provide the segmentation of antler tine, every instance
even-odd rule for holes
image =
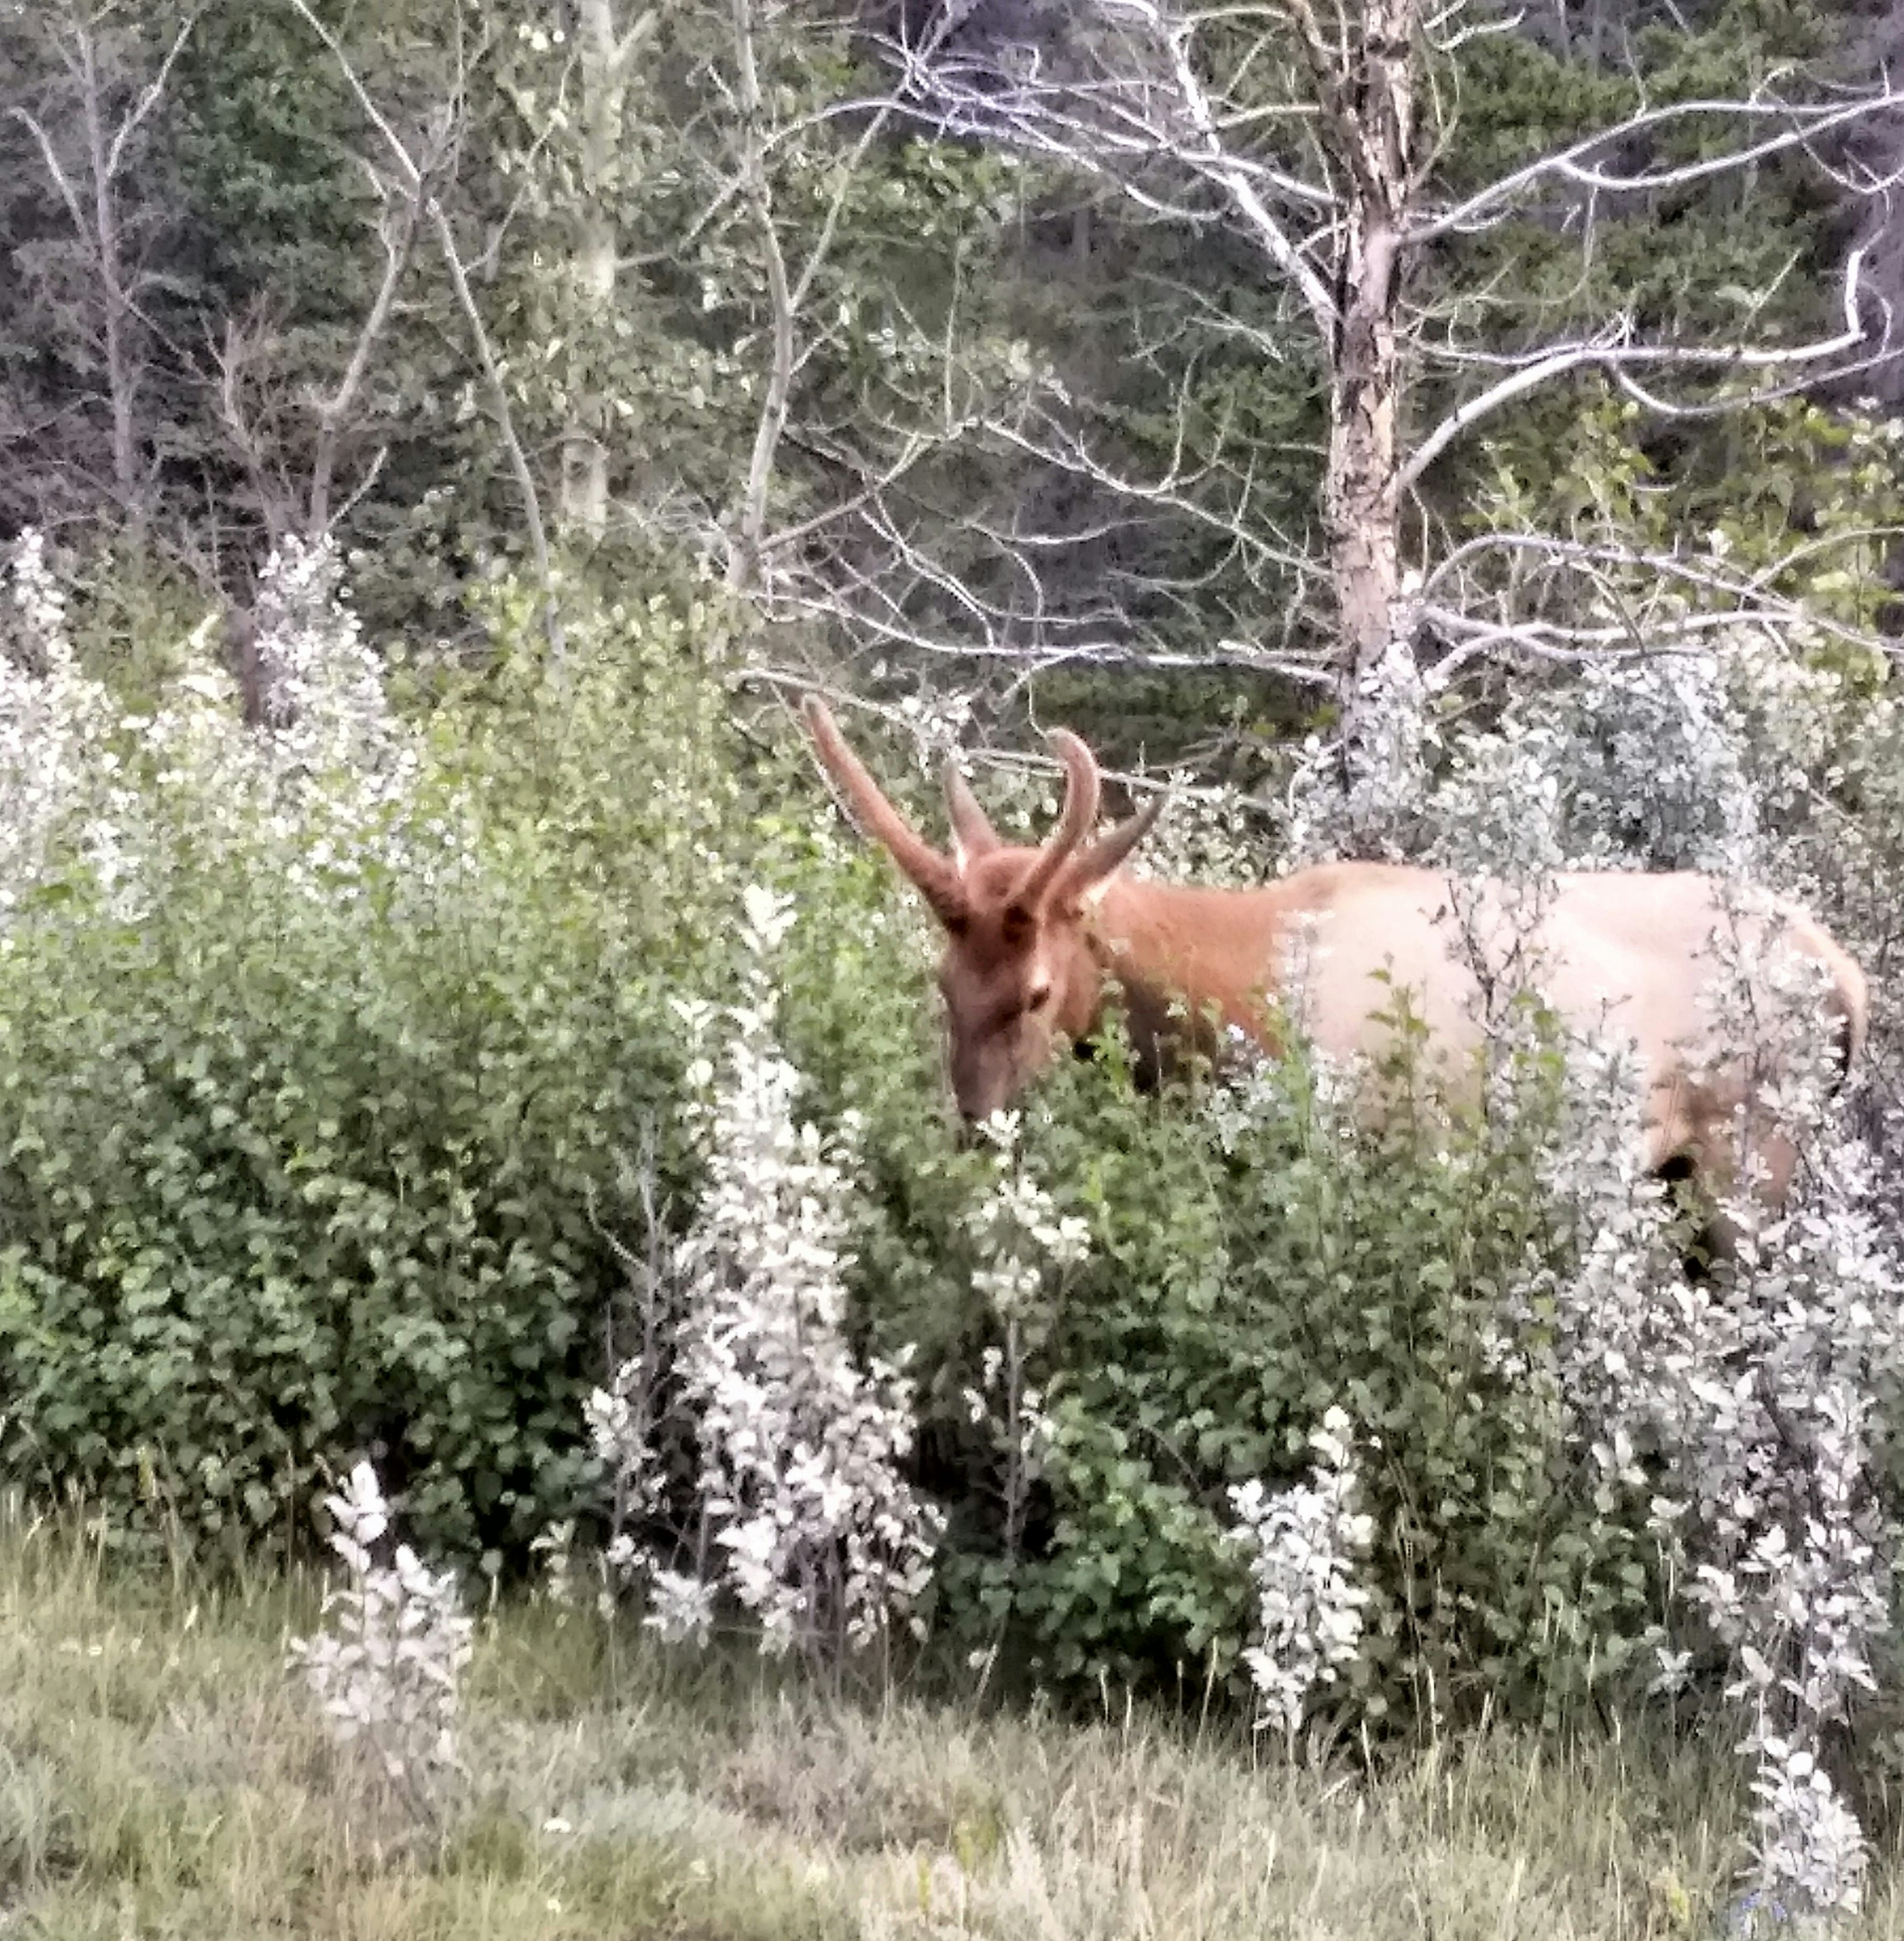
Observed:
[[[845,741],[829,711],[816,695],[806,696],[802,711],[817,753],[866,833],[884,845],[943,922],[952,923],[966,915],[966,898],[951,861],[920,837],[888,799]]]
[[[1078,857],[1066,873],[1066,884],[1081,891],[1113,874],[1151,829],[1167,805],[1168,796],[1160,792]]]
[[[1048,738],[1067,770],[1067,789],[1059,827],[1031,867],[1016,891],[1017,901],[1035,905],[1044,897],[1060,870],[1096,823],[1101,793],[1097,763],[1086,744],[1067,730],[1053,730]]]
[[[1001,847],[1001,841],[959,769],[955,760],[949,757],[943,770],[943,788],[956,843],[955,862],[986,854]]]

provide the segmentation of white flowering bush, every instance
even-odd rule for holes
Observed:
[[[1420,841],[1420,816],[1440,739],[1428,685],[1412,656],[1399,643],[1365,675],[1355,705],[1355,735],[1350,741],[1312,739],[1302,752],[1289,790],[1287,849],[1296,864],[1347,856],[1397,858],[1411,853]]]
[[[459,1771],[456,1722],[461,1680],[472,1654],[472,1620],[464,1611],[454,1573],[431,1571],[407,1545],[399,1544],[387,1564],[376,1561],[375,1549],[390,1530],[390,1517],[374,1468],[365,1460],[356,1465],[344,1488],[324,1499],[334,1524],[329,1544],[344,1565],[344,1582],[325,1592],[322,1629],[288,1646],[289,1661],[302,1672],[334,1738],[341,1745],[360,1750],[400,1799],[423,1818],[437,1817],[446,1787]]]
[[[695,1219],[673,1261],[674,1431],[692,1443],[693,1502],[685,1543],[692,1570],[660,1555],[628,1523],[649,1520],[662,1505],[651,1362],[624,1363],[613,1386],[591,1398],[589,1424],[623,1508],[610,1560],[646,1584],[649,1623],[668,1639],[704,1639],[723,1591],[755,1619],[769,1652],[864,1648],[911,1620],[930,1580],[941,1519],[903,1474],[914,1438],[911,1384],[900,1358],[858,1359],[845,1336],[845,1309],[854,1129],[850,1120],[830,1139],[793,1113],[801,1077],[775,1045],[773,959],[793,919],[790,906],[769,891],[754,886],[746,893],[741,1001],[727,1010],[728,1042],[691,1068],[692,1123],[708,1168]],[[708,1007],[682,1006],[683,1021],[698,1041],[708,1042],[714,1021]]]
[[[1088,1257],[1090,1230],[1081,1218],[1062,1214],[1023,1155],[1018,1114],[1001,1113],[980,1127],[994,1169],[967,1214],[965,1224],[974,1252],[971,1288],[996,1323],[999,1338],[987,1343],[981,1353],[980,1379],[964,1389],[970,1423],[987,1429],[1002,1456],[1003,1552],[1007,1566],[1016,1562],[1022,1544],[1031,1490],[1044,1471],[1055,1436],[1035,1377],[1038,1359],[1048,1345],[1055,1319],[1055,1278]]]
[[[1603,1053],[1581,1063],[1609,1095],[1600,1142],[1559,1148],[1555,1165],[1575,1197],[1582,1240],[1575,1275],[1519,1311],[1548,1319],[1548,1353],[1530,1372],[1549,1384],[1608,1506],[1644,1496],[1649,1527],[1682,1596],[1655,1635],[1654,1691],[1684,1691],[1701,1662],[1722,1666],[1725,1698],[1741,1708],[1759,1814],[1756,1851],[1760,1887],[1786,1906],[1828,1910],[1857,1905],[1865,1853],[1856,1824],[1833,1792],[1823,1759],[1827,1735],[1850,1722],[1860,1695],[1873,1689],[1872,1650],[1887,1631],[1896,1533],[1881,1508],[1872,1462],[1875,1394],[1899,1354],[1897,1268],[1863,1203],[1866,1158],[1829,1120],[1810,1127],[1805,1157],[1816,1177],[1807,1199],[1776,1224],[1743,1200],[1734,1206],[1736,1258],[1711,1279],[1688,1280],[1667,1246],[1660,1189],[1633,1179],[1618,1119],[1637,1105],[1637,1090]],[[1808,1004],[1792,1016],[1810,1029],[1816,1013]]]
[[[108,695],[78,668],[67,630],[65,598],[49,567],[42,535],[31,528],[17,540],[0,613],[0,916],[43,882],[57,857],[62,837],[90,819],[90,847],[108,858],[118,847],[118,830],[101,814],[119,758],[104,747],[117,724]]]
[[[1373,1541],[1374,1521],[1356,1508],[1358,1484],[1352,1444],[1352,1425],[1345,1411],[1332,1406],[1310,1439],[1316,1460],[1307,1481],[1270,1493],[1256,1479],[1230,1488],[1229,1501],[1239,1521],[1232,1535],[1248,1548],[1261,1640],[1242,1655],[1263,1705],[1261,1727],[1276,1730],[1292,1747],[1314,1689],[1334,1683],[1356,1657],[1370,1593],[1355,1579],[1355,1568]]]
[[[1755,1104],[1737,1114],[1731,1191],[1716,1212],[1732,1255],[1708,1277],[1685,1277],[1665,1194],[1639,1175],[1635,1154],[1645,1080],[1616,1039],[1569,1045],[1564,1101],[1544,1169],[1561,1243],[1532,1252],[1530,1273],[1509,1290],[1490,1350],[1532,1393],[1548,1397],[1566,1440],[1590,1457],[1596,1505],[1607,1519],[1629,1518],[1639,1502],[1681,1600],[1655,1633],[1655,1690],[1677,1691],[1714,1652],[1755,1767],[1756,1889],[1783,1906],[1826,1912],[1857,1906],[1866,1855],[1860,1833],[1828,1775],[1826,1744],[1873,1684],[1872,1652],[1887,1631],[1897,1529],[1884,1510],[1873,1460],[1877,1399],[1899,1366],[1899,1265],[1878,1221],[1870,1158],[1844,1126],[1843,1046],[1825,1023],[1822,971],[1785,942],[1775,909],[1741,879],[1804,876],[1807,824],[1832,777],[1808,775],[1827,752],[1841,684],[1834,675],[1782,659],[1763,634],[1742,631],[1729,652],[1594,668],[1558,695],[1517,701],[1500,726],[1456,748],[1447,778],[1423,808],[1452,870],[1456,909],[1504,904],[1529,928],[1556,869],[1643,860],[1717,870],[1728,883],[1726,915],[1709,944],[1708,1043],[1691,1051],[1745,1071]],[[1769,1220],[1752,1190],[1771,1167],[1794,1173],[1799,1197],[1781,1218]],[[1511,1014],[1497,1014],[1488,967],[1478,963],[1496,1047],[1512,1043]],[[1538,986],[1541,966],[1536,958],[1495,964],[1505,984]]]

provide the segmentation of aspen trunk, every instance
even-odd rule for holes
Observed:
[[[617,43],[613,0],[577,0],[576,20],[581,106],[583,198],[576,218],[572,274],[577,306],[576,335],[587,357],[609,341],[615,301],[619,236],[610,201],[621,133],[625,89],[625,50]],[[564,525],[591,540],[599,540],[606,530],[609,498],[608,451],[604,437],[605,402],[591,376],[577,384],[564,441],[561,509]]]
[[[726,583],[737,593],[756,590],[760,580],[770,488],[787,414],[795,363],[794,301],[788,267],[781,246],[767,167],[763,100],[756,58],[753,0],[730,0],[736,58],[736,101],[740,121],[739,190],[754,216],[760,244],[772,322],[772,357],[742,497],[729,536]]]
[[[84,115],[93,199],[92,242],[100,285],[102,316],[102,348],[112,427],[112,451],[115,489],[133,538],[142,536],[146,509],[135,405],[139,368],[129,338],[133,316],[124,283],[120,221],[114,182],[113,145],[105,125],[102,81],[99,70],[96,42],[90,29],[82,26],[78,32]]]

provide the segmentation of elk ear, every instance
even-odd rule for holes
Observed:
[[[1156,824],[1166,805],[1167,796],[1160,793],[1075,859],[1065,874],[1064,890],[1068,896],[1082,896],[1107,882]]]
[[[954,861],[961,867],[972,858],[986,854],[1001,847],[1000,839],[959,770],[955,760],[948,759],[943,771],[944,791],[955,837]]]
[[[968,913],[967,900],[952,861],[921,839],[885,796],[845,741],[829,711],[816,696],[807,696],[802,707],[805,724],[819,760],[865,833],[882,844],[949,931],[964,923]]]

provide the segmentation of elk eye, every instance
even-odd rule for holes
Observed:
[[[1052,988],[1050,983],[1045,983],[1035,986],[1029,992],[1028,997],[1028,1009],[1035,1011],[1042,1009],[1049,1001],[1052,995]]]

